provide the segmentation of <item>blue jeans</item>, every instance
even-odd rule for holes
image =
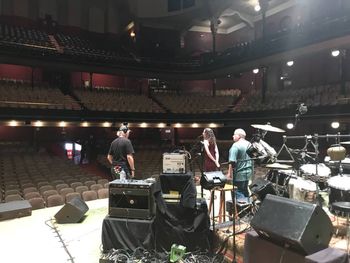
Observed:
[[[249,200],[249,194],[248,187],[249,181],[247,180],[245,181],[234,181],[233,183],[236,188],[234,191],[235,193],[235,197],[237,201],[238,202],[242,201],[244,202],[248,202]],[[233,195],[232,198],[234,198]]]

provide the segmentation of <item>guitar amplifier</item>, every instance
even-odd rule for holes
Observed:
[[[224,187],[226,183],[227,179],[225,175],[220,171],[215,171],[211,172],[204,172],[202,176],[200,181],[201,185],[204,189],[210,190],[214,188],[215,187]]]
[[[117,179],[109,183],[109,216],[112,217],[123,218],[144,219],[148,219],[152,218],[155,214],[155,203],[153,195],[154,186],[154,182],[149,182],[142,180],[121,180]]]

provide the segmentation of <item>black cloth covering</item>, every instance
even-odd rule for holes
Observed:
[[[138,247],[142,247],[148,249],[155,249],[159,252],[170,251],[173,244],[182,245],[186,247],[186,251],[207,251],[211,248],[209,240],[210,234],[209,228],[210,224],[207,205],[205,199],[196,199],[196,189],[191,175],[182,187],[181,191],[181,199],[177,202],[173,203],[165,201],[162,195],[162,187],[159,179],[153,189],[156,205],[156,216],[151,220],[146,220],[106,217],[103,222],[102,233],[102,240],[103,250],[107,251],[111,249],[125,249],[134,250]]]
[[[115,218],[107,216],[103,221],[102,230],[102,239],[103,251],[106,252],[113,248],[116,249],[121,249],[134,250],[138,247],[144,247],[142,248],[152,249],[153,247],[149,239],[152,237],[152,225],[155,220],[126,219],[128,218]]]

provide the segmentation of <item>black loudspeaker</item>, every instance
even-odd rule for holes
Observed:
[[[32,207],[30,203],[26,200],[21,200],[19,201],[13,201],[6,203],[0,203],[0,221],[9,219],[22,217],[26,216],[30,216],[32,213]]]
[[[204,172],[200,180],[200,183],[203,188],[209,190],[213,189],[215,187],[224,187],[226,183],[227,179],[225,175],[220,171],[214,171],[212,172]]]
[[[327,248],[333,233],[333,227],[330,219],[323,209],[317,205],[268,194],[265,198],[256,214],[251,221],[251,225],[256,232],[262,237],[279,245],[288,247],[290,249],[302,254],[307,255],[314,253],[323,249]]]
[[[55,215],[56,222],[61,224],[66,223],[76,223],[80,221],[83,217],[84,215],[89,209],[86,203],[80,197],[76,197],[71,200],[62,207]]]
[[[251,185],[249,187],[252,193],[256,195],[262,202],[268,193],[269,194],[275,195],[277,194],[271,182],[262,178],[257,178],[257,179],[253,181]]]

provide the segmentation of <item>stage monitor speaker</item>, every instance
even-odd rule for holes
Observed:
[[[201,186],[205,189],[210,190],[216,187],[224,187],[226,183],[227,179],[225,175],[220,171],[214,171],[212,172],[204,172],[200,180],[200,182]]]
[[[30,216],[32,213],[32,207],[28,200],[20,200],[18,201],[13,201],[6,203],[4,203],[0,204],[0,221],[10,219],[22,217],[26,216]]]
[[[262,237],[279,245],[288,247],[290,249],[302,254],[307,255],[314,253],[323,249],[327,248],[333,233],[333,227],[330,219],[323,209],[317,205],[268,194],[265,198],[256,214],[251,221],[251,225],[256,232]]]
[[[256,178],[249,187],[252,193],[256,195],[261,201],[263,201],[267,194],[277,195],[275,194],[277,194],[271,182],[265,179],[261,178]]]
[[[84,200],[83,201],[80,197],[76,197],[71,200],[62,207],[55,215],[56,222],[61,224],[66,223],[77,223],[82,219],[84,215],[89,209],[87,205]]]

